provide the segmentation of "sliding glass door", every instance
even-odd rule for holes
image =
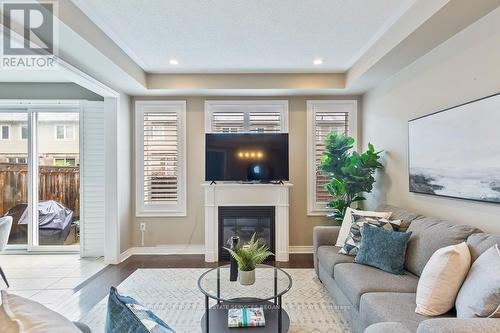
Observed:
[[[27,108],[22,111],[11,112],[4,110],[0,111],[0,129],[5,128],[5,140],[0,140],[0,186],[4,184],[0,196],[0,214],[13,216],[13,225],[9,238],[9,246],[17,248],[23,247],[31,251],[79,251],[80,213],[80,121],[78,105],[54,108]]]
[[[0,207],[0,216],[10,215],[14,220],[8,240],[8,244],[18,247],[26,247],[28,243],[28,199],[29,195],[28,186],[28,111],[23,111],[19,112],[4,112],[0,113]]]

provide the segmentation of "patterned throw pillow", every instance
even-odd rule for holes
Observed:
[[[108,307],[105,328],[105,333],[121,333],[125,332],[136,333],[176,333],[168,325],[159,318],[150,310],[142,306],[134,299],[130,297],[120,295],[114,287],[111,287],[108,302]]]
[[[364,216],[353,213],[352,216],[352,221],[349,233],[344,245],[340,250],[339,253],[348,255],[352,256],[356,256],[360,246],[362,237],[362,231],[366,224],[368,224],[373,227],[379,227],[389,231],[398,231],[401,220],[389,220],[385,218],[374,217],[370,216]]]

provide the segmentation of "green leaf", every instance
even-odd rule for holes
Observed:
[[[367,151],[359,153],[353,150],[355,139],[333,131],[327,134],[325,141],[325,149],[320,160],[320,169],[325,177],[331,178],[330,180],[324,187],[333,199],[326,206],[332,211],[327,215],[337,223],[341,222],[345,214],[346,210],[352,203],[366,200],[363,194],[368,193],[372,191],[375,180],[373,176],[377,169],[381,169],[384,166],[379,162],[381,151],[376,151],[374,145],[369,142]]]
[[[254,233],[251,239],[247,244],[243,245],[238,244],[234,250],[224,247],[236,261],[240,270],[245,271],[249,271],[254,270],[257,266],[263,262],[270,256],[274,256],[274,255],[265,244],[260,244],[259,240],[256,240],[256,234]]]

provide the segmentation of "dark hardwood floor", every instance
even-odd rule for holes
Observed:
[[[111,286],[117,286],[128,277],[137,269],[146,268],[212,268],[225,263],[205,263],[203,255],[134,255],[118,265],[109,265],[99,272],[75,288],[73,292],[78,293],[80,309],[84,312],[89,311],[93,307],[102,299],[107,296]],[[313,258],[312,254],[290,254],[290,262],[274,262],[268,263],[281,268],[313,268]]]

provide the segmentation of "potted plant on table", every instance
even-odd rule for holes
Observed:
[[[235,249],[225,248],[236,261],[238,265],[238,275],[240,284],[245,285],[251,285],[255,283],[255,270],[257,266],[263,262],[270,256],[274,255],[265,244],[261,244],[254,233],[251,239],[247,244],[243,245],[239,242]]]

